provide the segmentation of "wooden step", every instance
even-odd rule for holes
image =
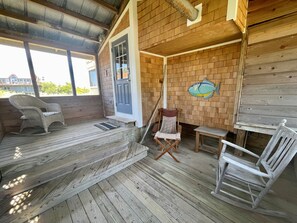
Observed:
[[[136,122],[134,119],[130,119],[117,116],[107,116],[108,122],[109,122],[116,125],[126,127],[131,127],[135,126],[135,122]]]
[[[30,189],[64,175],[75,171],[116,154],[128,149],[129,141],[118,141],[102,146],[95,146],[85,151],[79,151],[76,153],[74,152],[68,156],[64,156],[59,159],[54,160],[50,162],[45,163],[36,167],[15,173],[16,174],[11,174],[3,178],[0,190],[0,199],[3,199],[4,196],[15,195],[22,192]]]
[[[48,182],[14,196],[5,197],[1,202],[0,207],[0,222],[13,222],[17,223],[26,221],[67,199],[87,188],[119,171],[128,166],[140,160],[146,156],[148,148],[137,143],[131,143],[128,149],[122,151],[112,156],[107,157],[107,158],[94,163],[75,171],[62,176],[60,176]]]
[[[92,148],[95,146],[99,146],[104,145],[111,142],[123,140],[132,141],[136,141],[134,137],[136,137],[138,131],[136,127],[132,128],[122,128],[116,129],[106,132],[99,131],[98,133],[94,133],[90,135],[75,136],[64,139],[60,137],[52,137],[50,136],[44,139],[35,141],[31,143],[23,144],[21,140],[18,144],[8,148],[0,148],[0,166],[2,173],[3,177],[8,176],[6,175],[16,174],[20,172],[52,161],[58,159],[74,154],[80,151],[84,151]],[[15,158],[15,154],[17,150],[19,148],[20,157]]]

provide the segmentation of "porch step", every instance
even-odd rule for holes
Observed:
[[[109,120],[109,122],[115,125],[126,127],[131,127],[135,126],[135,122],[136,122],[135,120],[121,117],[117,116],[109,116],[105,117]]]
[[[22,171],[12,174],[5,176],[3,179],[0,190],[0,201],[4,196],[15,195],[45,183],[59,177],[64,175],[75,171],[116,154],[128,149],[129,141],[119,141],[111,143],[101,146],[96,145],[85,151],[80,151],[69,153],[69,155],[61,156],[61,158],[52,160],[51,162],[47,162],[43,164],[28,170],[26,169]]]
[[[21,141],[17,144],[7,148],[1,148],[0,155],[0,168],[4,178],[9,175],[14,175],[29,169],[60,159],[97,147],[105,145],[112,142],[124,140],[131,141],[137,141],[139,132],[138,128],[120,128],[105,132],[99,131],[88,134],[75,134],[71,137],[65,138],[51,136],[45,139],[35,141],[35,142],[24,144]],[[17,158],[18,152],[20,154]]]
[[[87,151],[66,157],[64,157],[60,160],[35,167],[28,172],[28,179],[35,181],[31,184],[35,186],[30,189],[23,191],[18,189],[23,192],[13,196],[9,195],[5,196],[1,201],[0,208],[0,222],[24,222],[43,212],[78,193],[83,190],[108,177],[126,167],[138,161],[146,156],[148,148],[144,146],[134,142],[129,143],[128,148],[126,142],[117,142],[113,143],[114,149],[110,149],[116,154],[112,154],[108,151],[109,145],[99,150],[100,155],[94,155],[93,159],[91,157],[96,148],[91,149]],[[54,164],[60,164],[64,167],[63,162],[67,162],[70,164],[65,164],[66,173],[62,175],[62,171],[58,168],[54,168]],[[79,155],[82,160],[81,164],[85,167],[74,168],[80,166],[74,161],[78,160]],[[49,181],[46,180],[46,175],[51,174],[53,178]],[[39,176],[45,183],[41,184],[38,183]],[[24,181],[25,188],[31,183]],[[53,168],[47,171],[46,166],[48,165]],[[117,143],[121,148],[116,152]],[[52,175],[56,172],[60,176],[56,177]],[[86,162],[90,158],[91,160],[87,166]],[[37,173],[40,167],[42,174]],[[16,188],[21,188],[18,184]],[[32,172],[32,178],[30,175]],[[95,157],[97,157],[97,162]]]

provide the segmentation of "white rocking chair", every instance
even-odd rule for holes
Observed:
[[[251,152],[246,149],[232,143],[222,140],[223,146],[217,170],[216,185],[215,191],[212,192],[212,195],[230,204],[249,210],[264,214],[281,217],[287,217],[286,213],[262,208],[258,206],[264,196],[270,189],[273,184],[283,171],[295,155],[297,151],[297,133],[291,129],[285,126],[286,120],[283,120],[270,140],[267,145],[261,156],[259,156]],[[252,156],[258,158],[257,162],[250,162],[226,152],[227,145]]]

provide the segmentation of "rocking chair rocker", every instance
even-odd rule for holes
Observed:
[[[259,207],[259,204],[268,191],[295,155],[297,151],[297,133],[291,129],[285,126],[286,120],[283,120],[270,140],[267,145],[261,156],[259,156],[235,144],[222,140],[223,147],[217,170],[216,185],[215,191],[212,192],[212,195],[230,204],[252,211],[272,216],[285,217],[286,213],[283,212],[270,210]],[[246,153],[258,159],[256,163],[250,162],[226,152],[227,145],[229,146]]]
[[[179,123],[179,115],[180,111],[181,110],[177,109],[172,110],[161,108],[159,109],[158,128],[157,126],[158,130],[155,135],[154,139],[160,146],[160,150],[162,150],[161,154],[155,158],[157,160],[165,154],[167,153],[177,162],[179,162],[176,157],[172,154],[172,150],[177,151],[177,149],[181,139],[181,135],[182,127]],[[161,123],[161,127],[160,129],[160,125]]]

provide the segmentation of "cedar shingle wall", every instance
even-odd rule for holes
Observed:
[[[103,99],[105,114],[106,116],[115,114],[114,105],[113,93],[112,74],[110,56],[110,50],[108,42],[102,51],[99,55],[99,66],[101,85],[102,99]],[[120,32],[128,27],[129,27],[129,11],[126,12],[126,13],[115,30],[112,36],[114,36]]]
[[[114,113],[114,109],[113,92],[112,76],[110,60],[110,51],[109,44],[106,44],[105,48],[103,50],[99,56],[99,67],[100,75],[101,87],[102,97],[105,113],[106,116],[115,114]]]
[[[129,9],[123,17],[121,21],[117,27],[116,28],[112,36],[114,36],[130,26],[129,21]]]
[[[182,108],[181,122],[196,125],[205,125],[211,127],[222,128],[233,132],[233,120],[235,93],[240,51],[240,43],[193,53],[170,58],[168,58],[168,108]],[[214,94],[214,96],[208,100],[191,96],[188,92],[188,88],[194,83],[202,81],[205,77],[216,84],[221,83],[220,95]]]
[[[164,0],[147,0],[138,2],[138,13],[139,35],[139,46],[140,50],[143,50],[159,44],[165,42],[169,41],[188,34],[199,31],[199,27],[206,24],[213,24],[224,21],[226,20],[227,4],[227,0],[204,0],[200,1],[194,0],[189,0],[193,6],[197,6],[201,1],[203,5],[202,14],[202,21],[192,26],[188,27],[186,25],[186,20],[183,16]]]
[[[159,83],[159,80],[163,78],[163,58],[153,56],[141,53],[140,56],[141,81],[142,97],[143,124],[146,124],[152,113],[155,105],[158,100],[160,96],[161,90],[161,83]]]

